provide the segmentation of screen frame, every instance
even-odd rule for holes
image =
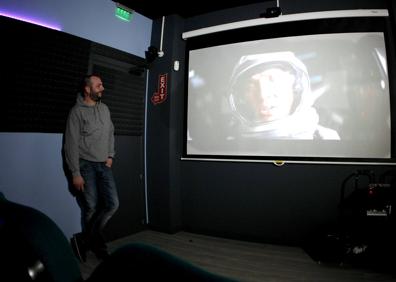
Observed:
[[[391,129],[391,158],[357,158],[335,157],[271,156],[235,155],[218,155],[188,154],[187,149],[188,79],[188,70],[185,75],[185,90],[187,94],[184,107],[183,150],[181,160],[252,162],[269,162],[277,165],[287,163],[311,163],[344,164],[396,165],[395,145],[396,121],[391,109],[396,108],[394,96],[395,79],[393,75],[396,69],[391,62],[395,62],[394,41],[392,27],[387,10],[350,10],[346,11],[337,11],[310,13],[283,16],[273,19],[258,19],[211,27],[183,33],[183,38],[187,39],[186,50],[186,69],[189,70],[189,54],[191,50],[240,42],[264,39],[303,35],[354,32],[383,32],[387,56],[390,99]]]

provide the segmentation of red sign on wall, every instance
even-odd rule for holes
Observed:
[[[159,104],[165,101],[167,97],[167,75],[169,74],[160,74],[158,78],[158,87],[157,92],[155,92],[151,98],[152,103],[155,105]]]

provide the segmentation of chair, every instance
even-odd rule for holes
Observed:
[[[9,277],[9,281],[43,281],[66,282],[80,282],[85,281],[82,277],[78,262],[66,237],[57,225],[45,214],[33,208],[9,201],[0,191],[0,247],[1,251],[0,258],[1,282],[5,277]],[[209,272],[196,266],[191,263],[151,245],[140,243],[130,243],[119,248],[112,253],[95,268],[92,274],[88,277],[87,282],[108,281],[114,282],[123,281],[170,281],[197,282],[201,281],[216,282],[230,282],[234,280]]]

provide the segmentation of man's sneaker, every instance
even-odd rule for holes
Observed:
[[[85,262],[86,260],[86,249],[84,243],[82,239],[82,235],[81,233],[77,233],[76,235],[75,233],[71,239],[71,246],[73,251],[75,255],[79,260],[81,262]]]

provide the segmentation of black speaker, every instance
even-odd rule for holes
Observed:
[[[145,51],[145,55],[147,63],[149,63],[149,64],[153,62],[158,56],[158,49],[154,46],[149,46],[147,51]]]

